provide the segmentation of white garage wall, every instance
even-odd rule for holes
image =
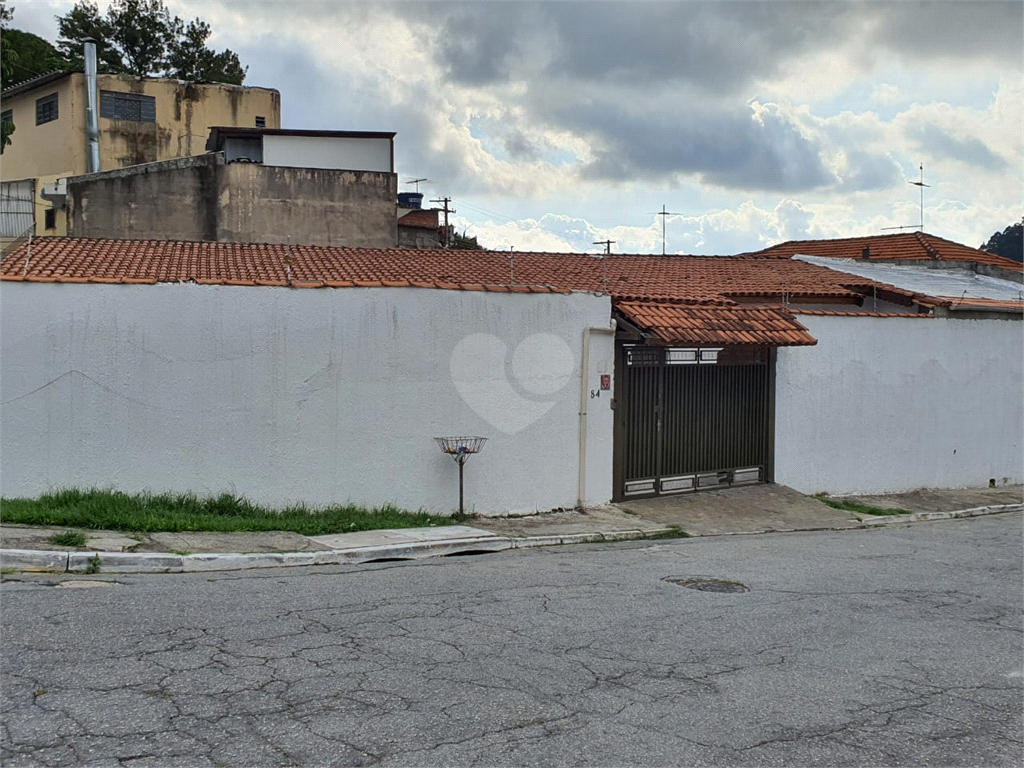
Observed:
[[[986,486],[992,477],[999,483],[1020,483],[1024,474],[1022,387],[1022,322],[1006,320],[908,319],[800,316],[800,320],[820,342],[815,347],[780,349],[777,368],[775,480],[804,492],[852,493],[901,491],[924,487]]]
[[[194,491],[201,494],[230,491],[264,503],[394,503],[407,508],[449,512],[458,506],[457,465],[434,444],[433,436],[466,434],[489,436],[486,448],[466,464],[467,505],[482,513],[522,512],[574,506],[577,496],[581,343],[584,327],[609,325],[609,298],[590,295],[530,295],[412,289],[296,289],[183,285],[136,286],[4,283],[0,289],[2,312],[2,434],[2,494],[9,497],[34,495],[54,487],[112,487],[127,491]],[[587,495],[592,503],[610,499],[612,414],[607,396],[589,413]],[[591,341],[591,380],[612,369],[613,349],[610,334],[593,334]],[[525,351],[537,352],[558,370],[532,364]],[[457,388],[453,376],[460,377],[472,407]],[[504,359],[478,353],[504,349]]]

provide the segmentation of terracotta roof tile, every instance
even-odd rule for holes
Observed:
[[[852,238],[789,241],[746,255],[748,257],[788,259],[797,254],[824,257],[862,259],[866,248],[869,261],[959,261],[1000,267],[1011,271],[1020,272],[1024,271],[1022,263],[926,233],[913,232]]]
[[[798,321],[786,309],[776,306],[703,307],[671,302],[643,301],[617,301],[614,307],[633,324],[642,330],[653,333],[665,344],[703,344],[792,346],[815,345],[816,341]]]
[[[434,209],[416,209],[410,211],[398,219],[398,226],[434,230],[439,230],[438,210]]]
[[[330,287],[363,287],[398,286],[507,291],[518,293],[584,291],[610,294],[617,299],[663,299],[707,306],[735,306],[733,297],[762,298],[781,303],[785,298],[808,300],[857,302],[873,290],[896,290],[882,284],[794,260],[769,258],[612,255],[606,259],[584,254],[515,252],[513,276],[509,253],[491,251],[371,249],[334,246],[163,241],[125,241],[100,239],[48,238],[33,241],[26,280],[59,282],[96,281],[198,282],[225,285],[288,286],[289,266],[293,286],[310,283]],[[0,261],[0,280],[21,280],[28,252],[25,244]],[[914,294],[902,293],[908,304]]]
[[[941,300],[948,306],[953,309],[958,309],[973,308],[984,309],[988,308],[1013,310],[1019,312],[1024,312],[1024,300],[1013,300],[982,298],[960,297],[935,297]]]
[[[788,307],[789,311],[795,315],[831,316],[856,317],[895,318],[911,318],[934,319],[931,314],[921,313],[897,313],[867,312],[836,310],[820,310],[802,309],[794,307]]]

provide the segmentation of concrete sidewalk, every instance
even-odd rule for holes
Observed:
[[[843,497],[847,500],[881,508],[907,510],[908,514],[878,516],[839,510],[784,486],[768,484],[632,501],[581,511],[556,511],[524,517],[474,518],[471,525],[370,531],[309,537],[289,532],[245,533],[138,533],[38,527],[0,524],[0,568],[6,571],[95,573],[185,572],[325,564],[353,564],[386,560],[411,559],[528,547],[676,536],[701,536],[813,530],[838,530],[1024,510],[1024,487],[924,490],[881,496]],[[69,530],[81,530],[89,537],[85,546],[71,549],[50,544],[50,536]]]

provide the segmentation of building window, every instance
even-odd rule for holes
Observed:
[[[36,100],[36,125],[40,125],[49,122],[54,121],[58,119],[58,94],[54,93],[46,97]]]
[[[266,128],[266,118],[263,116],[255,116],[255,127],[260,128]]]
[[[109,91],[100,91],[100,116],[109,119],[148,123],[156,123],[155,97],[138,94]]]
[[[44,223],[45,229],[50,230],[56,229],[56,209],[50,208],[45,210]]]

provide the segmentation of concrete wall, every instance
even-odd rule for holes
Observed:
[[[257,164],[223,164],[219,153],[68,179],[68,224],[70,236],[249,242],[335,244],[369,247],[394,247],[397,243],[397,226],[395,216],[397,178],[394,174],[269,167]]]
[[[377,138],[298,136],[290,135],[263,135],[263,162],[268,165],[302,168],[347,169],[374,171],[389,173],[393,172],[391,139]]]
[[[419,289],[286,289],[159,284],[155,286],[87,285],[0,282],[2,427],[2,494],[15,498],[62,486],[237,493],[268,504],[354,502],[450,512],[458,503],[457,464],[439,451],[432,437],[444,435],[483,435],[491,440],[466,466],[467,502],[483,514],[574,506],[577,493],[580,369],[583,327],[609,324],[610,300],[594,295],[518,295]],[[586,494],[594,504],[611,498],[611,398],[590,401]],[[610,369],[613,353],[610,334],[591,336],[590,389]]]
[[[986,486],[992,477],[999,483],[1021,483],[1024,472],[1024,416],[1022,384],[1023,322],[1010,320],[988,320],[822,317],[801,315],[800,320],[820,342],[815,347],[781,349],[778,354],[776,412],[775,481],[809,493],[895,492],[923,487]]]
[[[397,175],[388,173],[280,167],[239,163],[222,166],[218,170],[218,240],[242,242],[296,243],[337,244],[359,247],[394,247],[398,241],[396,215]]]
[[[255,127],[255,116],[265,117],[267,128],[280,128],[280,93],[272,89],[215,84],[193,84],[167,79],[142,79],[121,75],[98,75],[98,90],[140,94],[155,97],[156,123],[147,123],[99,118],[101,171],[204,153],[210,126]],[[85,109],[86,93],[84,75],[77,73],[34,90],[18,94],[4,101],[4,109],[13,109],[16,129],[10,146],[3,152],[2,179],[32,178],[49,175],[73,176],[87,173]],[[35,126],[35,101],[54,92],[58,94],[59,119],[40,126]]]

